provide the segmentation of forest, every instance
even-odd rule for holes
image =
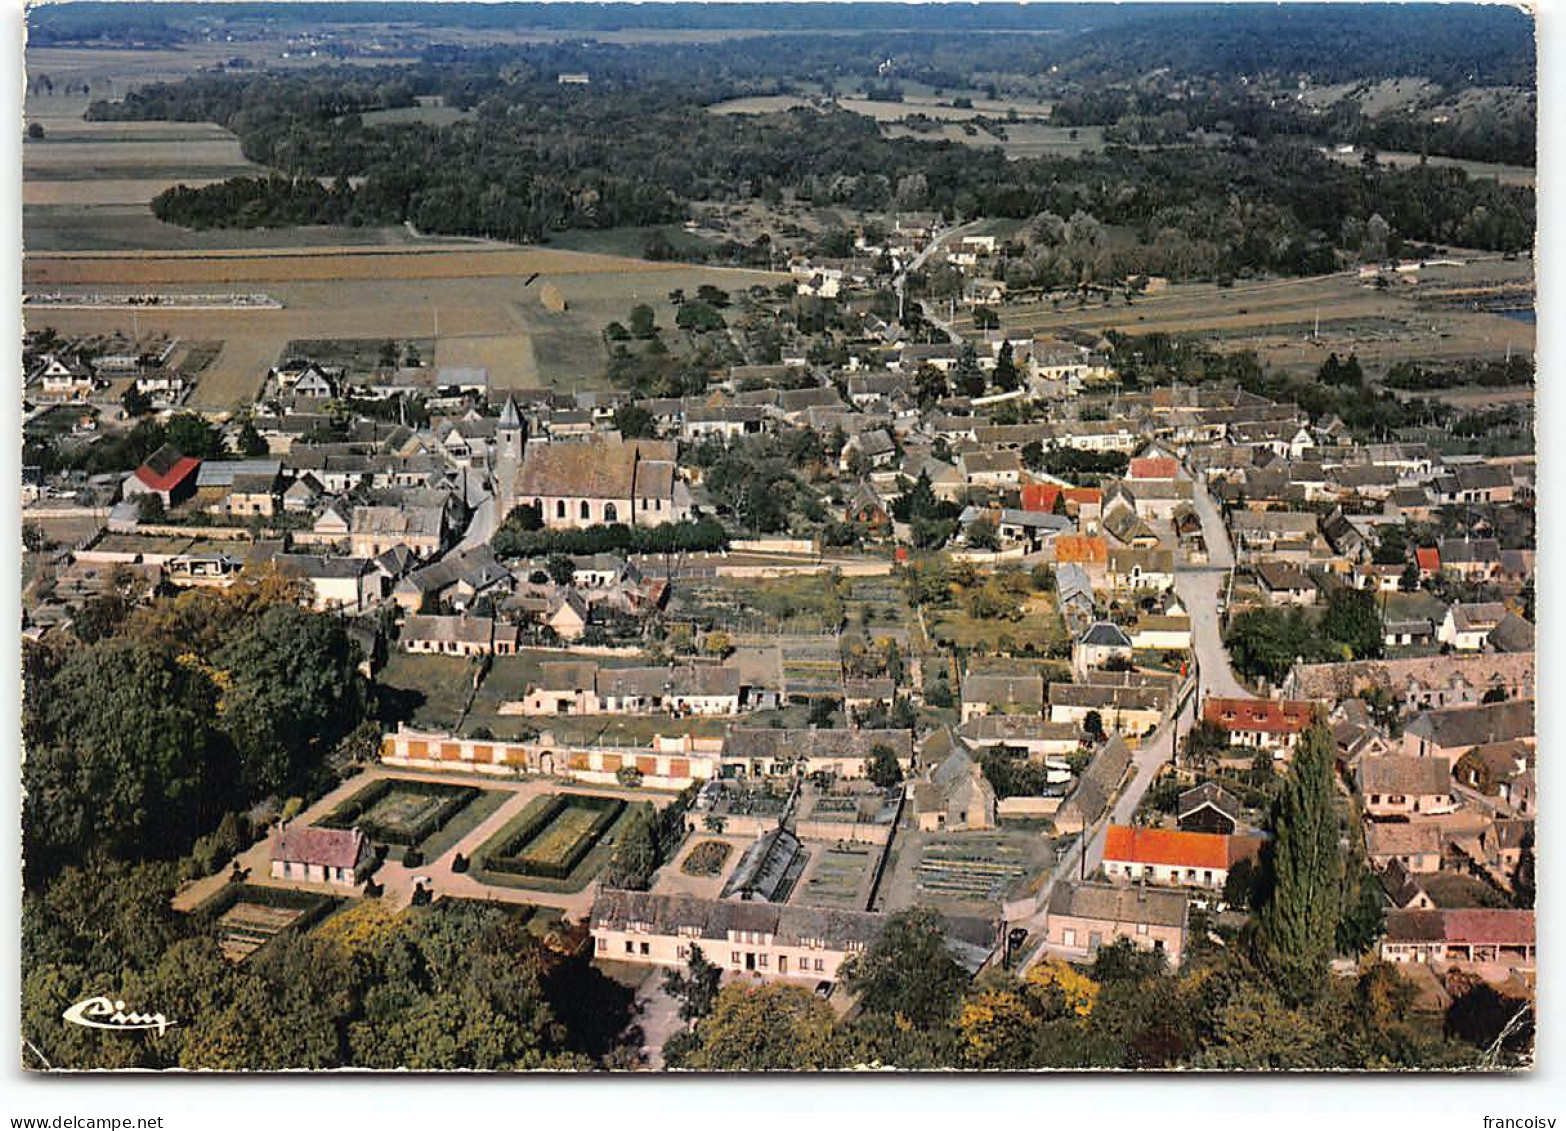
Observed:
[[[795,199],[867,210],[934,208],[953,220],[1085,212],[1104,224],[1131,227],[1145,243],[1173,235],[1216,252],[1233,273],[1313,274],[1338,268],[1337,251],[1359,254],[1365,228],[1378,216],[1396,240],[1515,252],[1532,245],[1534,192],[1429,164],[1400,169],[1334,161],[1309,139],[1257,127],[1258,137],[1235,134],[1222,144],[1115,145],[1083,156],[1009,160],[999,148],[975,150],[954,142],[885,137],[874,120],[829,106],[754,116],[709,114],[713,102],[778,86],[777,75],[812,71],[815,39],[779,37],[768,52],[760,40],[657,50],[566,45],[480,50],[439,49],[418,65],[323,69],[303,73],[208,76],[142,88],[118,102],[93,103],[90,118],[212,121],[237,132],[246,156],[277,174],[167,190],[152,202],[159,219],[194,228],[315,223],[383,224],[410,221],[422,230],[536,242],[561,229],[663,224],[686,219],[689,202]],[[452,124],[375,124],[365,112],[408,104],[425,96],[474,113]],[[596,78],[590,87],[560,85],[554,77],[564,69],[590,69]],[[1170,257],[1161,253],[1148,267],[1168,268]]]

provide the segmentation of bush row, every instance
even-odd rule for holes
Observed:
[[[554,798],[540,813],[530,820],[497,851],[486,858],[484,865],[487,869],[504,873],[562,880],[569,876],[624,810],[626,801],[616,798],[560,795]],[[543,861],[522,856],[528,845],[564,811],[573,807],[599,810],[593,822],[576,840],[562,859],[555,861]]]
[[[317,823],[328,828],[358,828],[373,840],[400,846],[416,846],[440,829],[460,811],[479,797],[482,791],[476,787],[400,779],[381,779],[350,798]],[[410,824],[392,824],[371,819],[365,815],[394,789],[401,792],[441,798],[439,805]]]

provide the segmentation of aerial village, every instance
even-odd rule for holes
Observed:
[[[903,212],[836,257],[800,254],[776,282],[669,295],[675,327],[641,305],[604,330],[613,366],[664,365],[658,353],[721,337],[733,355],[675,395],[521,387],[497,369],[425,365],[413,341],[353,342],[278,357],[253,404],[218,414],[186,407],[210,348],[164,335],[70,337],[34,313],[27,342],[24,636],[36,642],[94,634],[155,597],[273,582],[345,622],[382,705],[367,752],[317,795],[297,798],[180,892],[186,910],[224,900],[225,951],[236,962],[311,916],[312,899],[489,900],[533,908],[539,929],[613,967],[679,968],[697,945],[728,979],[798,981],[847,1010],[838,972],[902,909],[935,908],[967,970],[1090,958],[1117,941],[1160,954],[1172,972],[1192,955],[1231,945],[1253,910],[1272,808],[1301,736],[1319,722],[1331,732],[1333,781],[1355,816],[1344,886],[1368,907],[1354,950],[1395,963],[1431,1011],[1450,1004],[1453,972],[1522,999],[1532,992],[1535,738],[1532,457],[1456,456],[1224,381],[1126,381],[1132,339],[1001,330],[1003,238]],[[962,280],[947,302],[904,305],[902,278],[930,263]],[[136,449],[158,420],[157,447]]]

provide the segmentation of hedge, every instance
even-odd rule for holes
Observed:
[[[555,795],[546,805],[511,836],[501,847],[484,858],[482,868],[503,873],[561,880],[566,879],[625,809],[626,803],[623,799],[585,795]],[[598,813],[589,827],[581,834],[561,861],[543,861],[526,858],[522,854],[530,843],[568,808],[596,809]]]
[[[416,846],[443,827],[460,811],[479,797],[483,791],[476,787],[403,779],[383,778],[366,787],[344,802],[316,824],[322,828],[358,828],[373,840],[405,847]],[[364,815],[394,790],[442,799],[439,805],[410,825],[386,823],[368,818]]]
[[[576,529],[528,529],[518,512],[525,508],[519,506],[504,521],[491,539],[491,547],[500,557],[543,557],[555,554],[584,555],[599,553],[660,553],[716,551],[728,548],[728,536],[721,523],[711,518],[662,524],[651,527],[635,527],[619,523]]]

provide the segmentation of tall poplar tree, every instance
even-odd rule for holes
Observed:
[[[1254,946],[1257,961],[1283,996],[1296,1001],[1312,997],[1321,987],[1332,952],[1339,911],[1343,869],[1337,801],[1332,775],[1333,740],[1327,727],[1318,720],[1302,734],[1276,805],[1270,891],[1258,917]]]

